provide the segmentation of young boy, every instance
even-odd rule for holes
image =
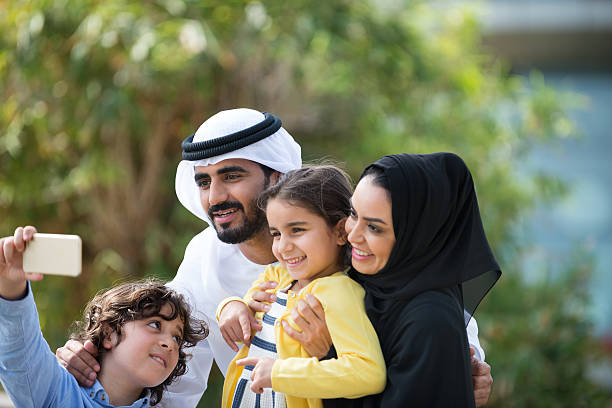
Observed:
[[[41,334],[35,303],[27,280],[41,280],[41,274],[24,274],[22,263],[25,244],[32,239],[36,230],[32,227],[16,229],[15,236],[0,239],[0,381],[17,407],[110,407],[114,406],[147,407],[158,403],[165,388],[175,379],[185,373],[187,356],[184,350],[206,337],[207,330],[203,323],[190,318],[190,309],[182,296],[154,281],[146,281],[124,284],[98,295],[87,305],[79,330],[73,337],[83,340],[90,340],[98,347],[100,368],[98,379],[92,387],[80,387],[74,378],[60,366]]]

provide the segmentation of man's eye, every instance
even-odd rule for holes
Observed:
[[[241,176],[240,174],[233,174],[231,173],[226,175],[226,180],[236,180],[242,177]]]
[[[210,181],[206,180],[201,180],[197,182],[197,186],[201,189],[207,189],[209,187],[210,183]]]

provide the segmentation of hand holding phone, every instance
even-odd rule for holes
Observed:
[[[50,234],[42,233],[35,233],[32,240],[27,243],[23,257],[23,270],[27,273],[37,273],[70,276],[75,277],[81,273],[82,263],[82,242],[80,237],[76,235]]]
[[[27,292],[26,280],[32,280],[36,281],[42,279],[43,275],[36,273],[32,273],[26,274],[23,269],[23,254],[27,243],[33,239],[36,230],[33,226],[17,227],[13,236],[2,238],[0,240],[0,297],[10,300],[15,300],[23,298]]]

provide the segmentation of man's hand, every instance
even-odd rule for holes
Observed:
[[[251,334],[252,330],[261,330],[261,324],[256,320],[252,311],[243,303],[239,301],[231,301],[224,306],[219,317],[219,325],[222,336],[228,345],[236,352],[239,350],[235,342],[241,342],[248,346],[250,343]]]
[[[282,324],[283,330],[292,338],[300,343],[310,355],[321,359],[327,355],[332,345],[332,340],[326,324],[324,311],[322,305],[315,296],[311,294],[306,294],[306,303],[302,300],[298,301],[297,308],[292,309],[291,318],[300,329],[301,333],[293,329],[283,319]]]
[[[490,395],[493,380],[491,374],[491,366],[485,362],[483,362],[474,357],[475,352],[473,348],[470,348],[471,359],[472,377],[476,406],[482,406],[486,404]]]
[[[27,287],[26,280],[42,280],[42,275],[38,273],[25,273],[23,269],[23,254],[25,250],[27,242],[31,241],[36,230],[33,226],[19,227],[15,230],[14,236],[0,239],[0,296],[6,299],[11,300],[21,299],[25,296]]]
[[[83,344],[75,340],[68,340],[64,347],[61,347],[56,350],[56,356],[59,363],[66,368],[68,372],[74,376],[80,386],[91,387],[94,383],[97,375],[96,372],[100,371],[100,366],[95,358],[98,352],[94,344],[88,340]]]
[[[267,290],[272,289],[277,286],[277,282],[271,281],[264,281],[259,286],[259,291],[252,292],[252,299],[247,303],[250,309],[256,312],[266,312],[270,310],[270,303],[276,302],[276,296],[272,293],[265,292]]]
[[[275,360],[268,357],[248,357],[236,361],[237,366],[246,366],[250,365],[254,366],[251,376],[251,389],[254,393],[261,394],[264,388],[272,388],[271,377],[272,368],[274,364]]]

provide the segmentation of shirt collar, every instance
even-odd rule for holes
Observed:
[[[109,398],[101,383],[97,379],[92,387],[83,387],[83,389],[90,398],[98,403],[99,405],[107,407],[113,407],[109,402]],[[134,404],[129,405],[130,408],[146,408],[150,406],[150,392],[151,391],[147,390],[144,396],[133,403]]]

